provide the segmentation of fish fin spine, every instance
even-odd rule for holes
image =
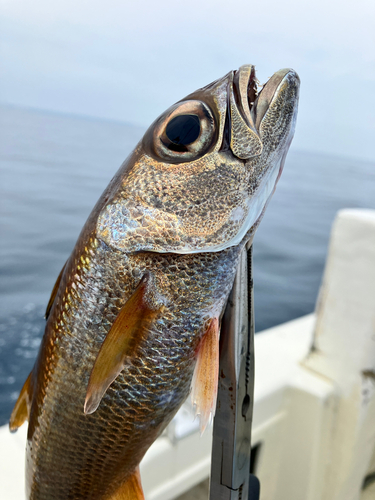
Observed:
[[[16,432],[21,425],[27,420],[29,420],[30,410],[33,394],[33,381],[32,379],[33,371],[31,371],[24,384],[19,395],[12,412],[9,423],[9,428],[11,432]]]
[[[210,322],[207,329],[202,338],[198,348],[197,359],[193,377],[191,397],[193,406],[195,407],[196,413],[200,418],[200,431],[202,435],[207,425],[213,417],[215,412],[218,388],[219,358],[219,320],[215,317]]]
[[[56,297],[60,284],[63,275],[67,262],[66,262],[62,268],[59,274],[53,287],[49,301],[46,308],[45,315],[45,319],[47,320],[49,316]]]

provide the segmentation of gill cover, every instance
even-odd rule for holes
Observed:
[[[286,154],[293,136],[297,110],[299,87],[299,78],[293,70],[279,70],[257,95],[254,66],[246,65],[188,96],[171,107],[153,123],[133,153],[121,168],[116,181],[107,193],[97,221],[97,236],[110,246],[125,252],[144,251],[190,253],[219,251],[239,244],[261,217],[281,172]]]

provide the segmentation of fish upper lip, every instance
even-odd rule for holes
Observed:
[[[283,81],[289,76],[291,76],[299,81],[299,76],[292,68],[286,68],[275,72],[263,86],[259,92],[251,108],[251,112],[252,120],[257,131],[259,132],[261,123]]]

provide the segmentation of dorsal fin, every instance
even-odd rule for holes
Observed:
[[[64,270],[66,266],[67,261],[61,270],[53,287],[49,301],[46,308],[45,315],[45,319],[47,320],[49,316],[52,307],[59,287]]]
[[[122,370],[127,362],[131,359],[142,340],[149,330],[151,322],[156,318],[163,306],[163,299],[156,291],[152,275],[148,272],[142,279],[132,295],[121,309],[102,345],[91,373],[88,385],[84,408],[85,414],[91,414],[97,409],[103,396],[110,385]]]
[[[33,395],[32,378],[32,371],[31,371],[24,384],[22,388],[13,410],[10,418],[9,427],[11,432],[17,431],[20,426],[29,418],[31,403]]]
[[[200,415],[200,428],[202,435],[209,421],[211,416],[214,416],[216,405],[218,382],[219,362],[219,323],[218,318],[213,318],[210,322],[206,331],[201,340],[198,350],[198,355],[192,383],[192,395],[191,393],[192,402],[196,409],[196,414]]]

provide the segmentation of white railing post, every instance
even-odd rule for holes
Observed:
[[[366,475],[372,473],[370,464],[375,448],[375,212],[368,210],[347,209],[339,212],[333,227],[328,257],[317,307],[317,320],[313,348],[304,363],[305,367],[332,382],[335,388],[336,402],[331,422],[331,431],[325,440],[325,451],[321,459],[325,461],[324,474],[322,478],[321,500],[356,500],[360,498],[362,485]]]

